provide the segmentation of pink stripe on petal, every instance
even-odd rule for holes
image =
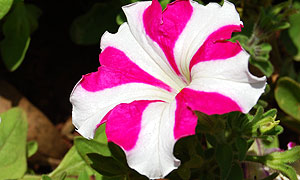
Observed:
[[[130,83],[143,83],[159,87],[166,90],[171,92],[173,90],[168,85],[152,76],[143,70],[129,59],[123,52],[115,48],[111,47],[107,47],[100,55],[99,58],[101,66],[99,67],[97,72],[90,73],[86,75],[84,75],[80,83],[83,88],[88,91],[93,92],[99,91],[107,88],[111,88],[120,85]]]
[[[209,92],[197,91],[192,89],[186,88],[184,88],[176,97],[176,99],[180,99],[181,101],[185,101],[187,106],[189,107],[194,111],[199,111],[205,113],[209,115],[216,114],[223,114],[228,113],[234,111],[242,111],[238,104],[235,101],[230,98],[218,93],[214,92]]]
[[[241,26],[243,25],[237,26],[239,25],[228,25],[223,27],[222,27],[214,32],[209,36],[208,37],[203,44],[198,50],[193,57],[190,63],[190,64],[189,68],[191,72],[192,67],[198,63],[203,61],[216,60],[220,60],[229,58],[234,56],[238,54],[242,49],[239,43],[234,43],[227,41],[227,40],[231,38],[232,31],[233,32],[237,32],[241,31]]]
[[[181,34],[187,23],[191,17],[193,10],[189,0],[178,0],[172,3],[168,4],[167,8],[163,12],[159,3],[158,0],[153,0],[151,5],[146,9],[143,15],[143,21],[145,30],[151,39],[157,43],[163,51],[166,56],[169,63],[175,72],[180,76],[180,73],[175,61],[174,56],[173,49],[174,51],[175,44],[180,34]]]
[[[197,117],[191,109],[189,108],[185,102],[184,98],[181,96],[176,96],[176,104],[175,119],[174,134],[174,138],[177,140],[183,137],[196,134],[195,133],[195,129],[197,124]]]
[[[124,103],[120,104],[110,111],[108,115],[105,116],[106,119],[100,122],[106,122],[106,133],[108,141],[111,141],[125,149],[127,151],[131,150],[136,144],[141,129],[141,125],[142,117],[144,111],[149,104],[153,102],[159,102],[157,101],[142,100],[136,101],[128,104]]]

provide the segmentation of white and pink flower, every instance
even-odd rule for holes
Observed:
[[[233,32],[241,30],[242,23],[234,5],[229,2],[225,1],[223,7],[216,3],[209,3],[206,7],[191,0],[178,0],[168,5],[164,12],[157,0],[134,3],[123,7],[128,23],[122,24],[116,34],[105,33],[101,39],[100,66],[97,71],[83,76],[72,92],[70,99],[73,105],[73,122],[80,134],[88,139],[93,138],[95,131],[101,124],[106,123],[106,133],[108,140],[122,147],[126,155],[129,166],[144,175],[152,179],[160,178],[165,176],[180,165],[180,161],[173,156],[173,148],[176,141],[183,137],[195,134],[197,118],[193,111],[200,111],[207,114],[222,114],[234,111],[239,111],[246,113],[253,107],[264,90],[266,83],[266,77],[258,78],[250,74],[248,70],[248,60],[249,56],[246,51],[241,48],[240,44],[227,41]]]

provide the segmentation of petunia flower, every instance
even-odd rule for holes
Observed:
[[[233,111],[238,111],[246,113],[253,107],[264,90],[266,83],[266,77],[259,78],[251,75],[248,69],[248,53],[237,43],[229,42],[232,32],[241,31],[242,23],[234,5],[227,1],[221,6],[216,3],[210,3],[205,6],[191,0],[178,0],[169,4],[163,12],[158,0],[133,3],[123,7],[128,22],[122,24],[116,34],[104,33],[101,39],[101,47],[102,51],[99,57],[101,65],[97,71],[83,76],[73,90],[70,99],[73,105],[73,123],[81,135],[89,139],[93,138],[95,131],[101,124],[106,123],[106,133],[108,140],[120,146],[126,154],[128,165],[140,173],[152,179],[162,178],[180,165],[180,161],[173,156],[173,148],[176,141],[183,137],[195,134],[197,118],[193,111],[200,111],[209,115],[227,113]]]

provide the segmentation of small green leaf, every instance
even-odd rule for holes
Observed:
[[[0,115],[2,121],[0,124],[0,179],[17,179],[22,177],[26,171],[27,167],[26,157],[26,147],[27,127],[28,127],[25,115],[21,109],[17,108],[14,108]]]
[[[83,172],[82,170],[78,177],[78,180],[89,180],[90,179],[87,172],[84,170]]]
[[[20,179],[18,180],[41,180],[42,176],[41,178],[41,175],[36,175],[26,174]]]
[[[118,161],[119,163],[120,161],[120,165],[124,165],[124,168],[127,168],[128,167],[125,153],[124,152],[119,146],[111,142],[109,142],[108,145],[110,151],[114,159]]]
[[[271,109],[266,112],[262,115],[262,119],[263,118],[269,117],[269,116],[274,118],[275,119],[277,115],[277,109],[273,108],[274,109]]]
[[[207,160],[209,160],[213,158],[215,154],[215,149],[213,148],[209,148],[205,150],[204,153],[204,158]]]
[[[231,146],[227,144],[222,144],[224,145],[218,145],[216,149],[216,159],[221,171],[221,180],[226,180],[230,172],[232,166],[233,156],[233,152]]]
[[[291,180],[298,180],[296,172],[293,167],[289,166],[291,165],[281,164],[275,164],[271,162],[265,164],[267,165],[267,166],[275,170],[276,170],[280,171],[283,175],[287,177]]]
[[[202,0],[194,0],[200,4],[204,4]]]
[[[271,62],[269,61],[264,61],[256,60],[255,58],[251,57],[250,59],[250,63],[259,69],[262,73],[268,77],[269,77],[273,74],[274,70],[274,68]]]
[[[211,146],[216,147],[218,142],[216,138],[217,137],[212,136],[214,135],[206,134],[206,138],[208,142]]]
[[[264,108],[266,108],[268,106],[268,102],[263,100],[259,99],[257,103],[254,107],[254,108],[258,108],[258,106],[260,106]]]
[[[279,140],[277,136],[276,136],[272,139],[274,140],[270,142],[268,141],[262,140],[262,144],[263,143],[265,149],[275,148],[279,148]]]
[[[300,11],[297,12],[297,13],[290,16],[289,17],[290,25],[291,25],[289,29],[288,28],[288,33],[291,38],[292,42],[293,42],[297,49],[297,53],[294,57],[294,58],[296,61],[300,61],[300,28],[300,20],[299,22],[300,16]],[[296,1],[295,1],[293,5],[294,8],[300,9],[300,2]]]
[[[241,161],[245,159],[248,148],[248,144],[247,141],[240,137],[239,136],[236,140],[235,144],[238,151],[239,160],[241,160]]]
[[[35,141],[31,141],[27,143],[27,157],[30,157],[36,153],[38,149],[38,143]]]
[[[42,180],[51,180],[51,178],[50,177],[46,175],[42,175]]]
[[[162,7],[162,9],[165,9],[166,8],[168,3],[170,3],[170,0],[161,0],[159,1]]]
[[[277,85],[274,92],[275,96],[275,98],[280,108],[285,112],[294,118],[298,120],[300,120],[300,84],[288,77],[283,77],[278,80]]]
[[[119,13],[116,17],[116,23],[119,25],[123,24],[126,20],[126,18],[123,12]]]
[[[191,172],[190,168],[186,167],[184,163],[183,165],[180,166],[177,171],[178,175],[184,180],[189,180],[191,176]]]
[[[276,125],[276,126],[269,130],[265,132],[264,131],[264,135],[276,136],[280,134],[284,131],[283,127],[279,125]]]
[[[38,27],[38,19],[41,15],[42,13],[41,8],[40,10],[37,6],[30,4],[26,4],[25,6],[26,8],[27,20],[30,26],[30,33],[33,33]]]
[[[104,124],[101,125],[101,126],[97,128],[94,138],[94,140],[99,142],[103,144],[107,144],[108,143],[106,135],[105,130],[106,125]]]
[[[13,0],[0,0],[0,20],[8,13],[13,3]]]
[[[3,29],[4,39],[1,41],[0,46],[1,55],[5,65],[9,71],[14,71],[19,67],[22,62],[24,58],[30,43],[30,33],[36,29],[38,25],[37,21],[38,15],[36,6],[30,5],[25,5],[23,1],[19,1],[15,3],[15,4],[12,10],[7,16],[6,20],[3,25]]]
[[[276,27],[275,26],[274,30],[282,30],[287,29],[291,26],[289,22],[281,22],[279,23],[278,23]]]
[[[244,177],[243,171],[239,164],[238,163],[234,163],[231,169],[230,173],[228,177],[228,180],[243,180],[243,175]]]
[[[109,149],[107,145],[100,143],[94,140],[88,140],[82,137],[76,137],[74,140],[74,144],[78,152],[82,158],[86,161],[88,161],[87,154],[90,153],[96,153],[100,154],[104,156],[111,156],[110,150]]]
[[[74,145],[67,153],[57,168],[49,174],[50,177],[55,179],[58,178],[60,179],[63,176],[78,176],[81,171],[84,170],[89,174],[87,175],[94,175],[99,173],[94,172],[85,162],[78,153]]]
[[[112,2],[108,3],[104,3],[98,2],[100,3],[95,3],[91,9],[85,14],[81,16],[80,16],[74,20],[71,26],[70,33],[72,41],[80,45],[88,45],[95,44],[100,42],[100,38],[101,36],[105,31],[114,32],[116,31],[118,27],[116,21],[115,23],[115,18],[118,13],[119,13],[121,9],[121,5],[115,8],[116,4]]]
[[[266,156],[266,159],[274,162],[283,163],[292,163],[300,159],[300,146],[296,146],[291,149],[287,150],[283,152],[274,152]]]
[[[106,157],[96,153],[91,153],[87,155],[90,161],[89,165],[95,170],[99,173],[106,176],[119,176],[124,175],[128,172],[126,170],[125,172],[121,165],[120,167],[120,163],[111,157]]]
[[[234,36],[229,40],[232,42],[236,42],[237,41],[245,48],[246,47],[247,49],[248,45],[247,47],[249,39],[247,36],[240,34],[238,34]]]

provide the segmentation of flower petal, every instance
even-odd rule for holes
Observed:
[[[157,0],[153,0],[151,5],[145,11],[143,15],[143,22],[146,34],[154,41],[158,44],[163,51],[169,63],[178,76],[180,73],[178,68],[175,62],[173,50],[174,49],[175,43],[181,33],[189,20],[192,14],[193,9],[189,2],[190,1],[176,1],[168,5],[166,9],[162,12],[161,6]],[[177,15],[180,14],[180,16]]]
[[[107,32],[102,36],[101,40],[101,44],[100,46],[102,50],[104,50],[109,47],[115,48],[123,52],[131,61],[142,69],[149,74],[157,79],[158,79],[167,84],[175,90],[180,91],[184,86],[183,82],[180,81],[176,83],[173,79],[172,73],[166,70],[161,68],[157,62],[153,59],[152,54],[148,54],[146,50],[137,42],[129,28],[127,23],[123,23],[116,34],[111,34]],[[114,63],[114,66],[118,66],[119,61],[115,61],[113,57],[112,59],[107,59],[107,61],[100,62],[101,65],[107,64]]]
[[[189,107],[193,110],[196,111],[200,111],[209,115],[216,114],[222,114],[234,111],[241,111],[241,109],[237,103],[233,100],[219,93],[215,92],[211,92],[199,91],[189,88],[184,88],[176,97],[176,99],[182,99],[182,101],[185,101],[188,106]]]
[[[162,12],[161,8],[157,0],[153,0],[151,5],[150,2],[138,2],[138,3],[123,7],[123,9],[126,15],[130,28],[138,42],[149,52],[155,52],[159,55],[161,59],[155,58],[159,63],[168,62],[173,69],[173,71],[188,83],[190,79],[190,62],[197,51],[207,50],[210,45],[216,41],[227,39],[229,39],[232,31],[239,31],[242,23],[236,10],[232,3],[225,1],[223,7],[216,3],[211,3],[205,6],[201,5],[196,2],[188,0],[178,0],[168,5],[166,9]],[[225,31],[224,30],[225,26],[231,26],[236,28]],[[221,33],[213,33],[220,29],[224,29]],[[193,65],[194,65],[198,58],[194,58]],[[226,43],[233,45],[235,43]]]
[[[214,60],[224,60],[228,58],[232,57],[236,55],[241,51],[242,51],[242,48],[239,43],[234,43],[226,40],[231,38],[231,33],[237,31],[241,31],[241,26],[237,25],[227,25],[229,26],[224,26],[219,29],[211,34],[205,41],[195,54],[192,59],[189,66],[189,70],[191,71],[192,67],[200,62]]]
[[[240,31],[240,25],[242,25],[239,15],[235,8],[233,4],[225,0],[223,6],[216,3],[209,3],[208,5],[204,6],[194,1],[190,1],[193,11],[192,15],[190,19],[177,41],[174,50],[174,54],[176,62],[180,68],[181,72],[186,78],[190,78],[190,71],[192,66],[197,63],[193,62],[201,60],[196,55],[205,53],[206,59],[216,59],[212,56],[211,50],[214,50],[216,48],[214,43],[225,40],[230,39],[232,31]],[[219,54],[213,54],[221,57],[223,53],[217,52]],[[228,48],[239,48],[232,46]],[[211,55],[209,57],[206,55]]]
[[[168,70],[168,74],[172,73],[174,81],[180,81],[183,83],[181,75],[179,70],[175,62],[173,52],[176,40],[184,28],[186,24],[190,17],[192,9],[188,1],[177,1],[168,5],[167,9],[163,12],[158,0],[153,0],[152,3],[149,1],[143,2],[139,2],[125,6],[123,8],[129,24],[131,30],[133,34],[136,39],[140,44],[153,58],[162,69]],[[179,17],[177,13],[181,14]]]
[[[105,119],[106,123],[106,132],[108,140],[113,142],[122,147],[125,152],[129,166],[144,175],[151,179],[157,179],[165,177],[169,173],[180,165],[180,161],[173,156],[173,151],[174,145],[178,138],[185,136],[190,135],[195,133],[195,127],[197,123],[197,118],[192,111],[188,109],[183,105],[178,106],[177,102],[168,103],[160,101],[135,101],[128,104],[120,104],[113,109]],[[186,120],[180,122],[181,116]],[[179,120],[175,125],[175,119]],[[185,125],[184,122],[190,122]],[[178,137],[175,136],[177,132]]]
[[[170,101],[174,98],[175,94],[171,87],[147,73],[129,59],[124,52],[113,47],[106,47],[100,55],[100,62],[102,65],[97,72],[91,73],[84,76],[83,77],[74,89],[71,95],[70,100],[73,105],[73,122],[80,134],[87,138],[92,138],[94,134],[94,131],[101,120],[107,113],[117,105],[121,103],[128,103],[137,100],[159,100]]]
[[[194,110],[202,111],[208,114],[221,114],[232,111],[236,111],[238,110],[244,113],[249,112],[252,107],[256,104],[260,96],[264,91],[266,84],[266,77],[259,78],[251,75],[248,69],[248,61],[249,55],[242,49],[236,56],[223,60],[206,61],[198,63],[197,65],[193,66],[191,74],[192,79],[191,84],[186,88],[196,91],[201,94],[205,93],[210,93],[203,97],[205,95],[199,95],[199,101],[203,100],[208,103],[206,108],[203,103],[201,107],[196,104],[200,102],[191,102],[194,100],[189,97],[188,105]],[[180,92],[186,94],[180,96],[185,96],[192,97],[191,93],[185,93],[185,89]]]

